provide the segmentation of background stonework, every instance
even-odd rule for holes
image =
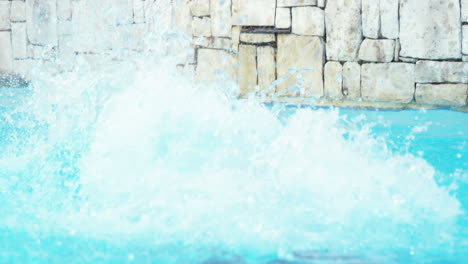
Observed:
[[[165,23],[186,33],[191,37],[193,50],[180,61],[179,68],[193,73],[198,81],[215,81],[222,72],[239,83],[241,98],[252,94],[273,100],[301,98],[319,99],[338,105],[349,101],[358,106],[376,102],[420,105],[466,107],[468,98],[468,0],[226,0],[101,0],[0,0],[0,73],[16,73],[28,78],[29,71],[40,63],[58,63],[63,71],[72,68],[76,60],[83,59],[92,60],[92,56],[124,49],[133,52],[148,50],[148,43],[141,39],[154,23]],[[165,13],[154,21],[155,12]],[[163,1],[168,10],[161,10]]]

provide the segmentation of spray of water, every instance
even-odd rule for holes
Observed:
[[[44,69],[37,71],[32,82],[33,94],[4,115],[6,127],[15,128],[8,132],[0,159],[0,203],[4,216],[0,220],[1,226],[13,229],[69,234],[83,234],[105,240],[120,236],[145,241],[157,248],[171,248],[176,252],[189,248],[173,262],[200,261],[209,257],[208,248],[243,255],[277,254],[284,258],[297,256],[298,252],[328,250],[333,252],[363,254],[369,250],[375,254],[446,251],[453,247],[457,230],[456,222],[461,213],[459,202],[434,181],[434,169],[423,158],[393,153],[387,147],[386,139],[374,136],[368,126],[358,126],[359,120],[347,120],[340,116],[338,110],[323,110],[301,109],[285,120],[278,117],[285,109],[279,104],[269,109],[254,99],[240,101],[231,96],[236,87],[233,82],[224,81],[220,84],[200,85],[177,71],[174,66],[179,58],[171,54],[167,41],[183,43],[185,38],[163,30],[149,37],[153,44],[151,53],[140,53],[118,61],[97,57],[99,68],[82,61],[71,72],[58,74]]]

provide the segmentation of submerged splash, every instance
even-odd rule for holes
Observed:
[[[172,70],[176,60],[162,51],[158,56],[144,59],[134,57],[118,62],[103,61],[98,69],[90,68],[84,61],[74,72],[54,75],[39,71],[32,83],[33,92],[11,107],[2,109],[0,151],[0,252],[2,262],[60,263],[66,261],[80,263],[227,263],[422,263],[430,260],[436,263],[462,263],[466,252],[465,192],[453,186],[466,184],[467,167],[451,168],[461,181],[452,180],[447,184],[437,183],[444,176],[423,158],[408,151],[396,151],[390,138],[373,133],[371,122],[361,118],[344,117],[338,110],[305,108],[286,115],[289,109],[279,104],[267,107],[253,99],[240,101],[232,97],[235,85],[228,82],[210,86],[194,84],[190,78]]]

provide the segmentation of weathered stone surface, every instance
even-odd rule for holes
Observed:
[[[363,61],[370,62],[391,62],[394,58],[395,44],[395,40],[388,40],[380,39],[382,40],[365,39],[362,43],[360,48],[359,55],[359,59]]]
[[[394,60],[395,61],[397,62],[400,61],[400,55],[399,57],[401,46],[400,48],[400,43],[398,38],[396,41],[395,39],[395,45]]]
[[[239,45],[239,60],[238,77],[240,89],[241,96],[247,96],[252,93],[255,92],[255,88],[257,84],[257,78],[256,55],[256,50],[257,50],[256,46],[250,45]]]
[[[237,53],[240,41],[240,36],[242,27],[240,26],[233,26],[232,29],[231,36],[232,48],[231,48],[233,52]]]
[[[145,1],[143,0],[133,0],[133,15],[134,23],[144,23],[145,21]]]
[[[299,35],[318,36],[324,36],[325,26],[324,11],[321,9],[316,7],[312,7],[306,6],[308,7],[296,7],[292,8],[292,33]]]
[[[232,5],[232,15],[233,19],[232,21],[233,25],[243,25],[266,26],[274,26],[275,22],[275,18],[276,0],[257,0],[253,1],[249,0],[233,0]]]
[[[414,70],[414,65],[405,63],[385,63],[381,64],[363,64],[361,70],[362,85],[361,88],[362,98],[367,101],[387,102],[408,103],[412,101],[415,89]]]
[[[240,39],[242,42],[251,43],[268,43],[275,42],[275,35],[273,34],[268,34],[264,33],[260,34],[254,33],[241,33],[240,38]]]
[[[12,54],[14,59],[26,59],[27,57],[27,40],[26,29],[26,25],[23,21],[22,23],[12,23],[12,35],[11,33],[12,41]]]
[[[10,12],[11,2],[9,1],[0,1],[0,30],[8,30],[11,28],[10,23]]]
[[[350,99],[352,100],[357,99],[361,97],[361,66],[356,62],[346,62],[343,66],[343,94],[346,99]]]
[[[326,1],[327,0],[317,0],[317,6],[323,8],[325,7]]]
[[[210,14],[210,0],[191,0],[189,5],[190,7],[190,12],[192,16],[199,16],[197,17],[205,16],[209,16]]]
[[[211,27],[212,35],[218,37],[230,37],[232,24],[231,23],[231,0],[210,0]]]
[[[210,37],[211,35],[211,19],[208,17],[193,17],[192,24],[192,35],[195,37]]]
[[[380,0],[380,17],[381,33],[382,37],[390,39],[397,39],[399,36],[399,0]]]
[[[468,55],[464,55],[462,58],[462,61],[467,62],[468,62]]]
[[[10,20],[13,22],[22,22],[26,21],[26,6],[24,1],[12,1],[11,4],[10,16]]]
[[[217,49],[221,49],[230,50],[231,48],[232,43],[230,39],[226,38],[217,38],[209,37],[207,38],[201,37],[199,38],[194,38],[193,43],[193,45],[201,47]]]
[[[415,74],[416,82],[421,83],[468,83],[468,62],[454,62],[432,61],[419,61],[416,63]]]
[[[364,37],[377,39],[379,37],[380,23],[380,10],[379,1],[373,0],[362,0],[362,29]]]
[[[429,0],[425,1],[417,0],[402,0],[400,4],[400,34],[401,50],[400,55],[404,57],[409,57],[425,59],[448,59],[461,58],[461,47],[460,36],[461,32],[460,13],[460,0],[447,0],[443,1],[437,0]]]
[[[468,0],[461,0],[461,16],[462,22],[468,22]]]
[[[276,11],[276,18],[275,27],[280,29],[284,29],[292,27],[291,26],[291,9],[289,8],[277,8]]]
[[[234,79],[237,75],[237,58],[228,52],[223,50],[209,49],[199,49],[198,52],[196,74],[196,79],[200,81],[213,81],[220,80],[225,78],[229,78]]]
[[[266,95],[273,94],[275,90],[272,85],[276,78],[275,52],[273,47],[266,46],[262,46],[257,48],[257,60],[258,84],[260,91],[264,92]]]
[[[416,90],[415,97],[416,102],[422,104],[438,105],[443,106],[463,106],[467,105],[468,93],[468,84],[417,84]]]
[[[169,23],[169,25],[180,31],[185,33],[190,34],[191,30],[191,23],[192,19],[190,11],[190,6],[184,1],[168,1],[172,2],[172,6],[169,7],[172,8],[172,12],[162,11],[163,15],[162,17],[160,13],[157,17],[153,17],[155,21],[150,23],[155,23],[159,26]],[[152,17],[156,11],[157,10],[152,10],[152,12],[145,13],[145,17],[148,21],[152,21]],[[165,8],[163,7],[160,0],[156,7],[159,9]],[[167,1],[166,3],[162,2],[167,6]],[[152,2],[150,1],[144,1],[147,2]]]
[[[468,54],[468,25],[463,25],[462,40],[462,53],[464,54]]]
[[[27,29],[29,41],[33,44],[55,46],[58,44],[57,33],[57,20],[56,3],[51,1],[31,0],[26,0]]]
[[[313,96],[323,96],[323,75],[324,53],[324,46],[323,42],[319,37],[303,36],[299,36],[291,34],[280,34],[278,38],[277,65],[277,78],[281,80],[277,88],[277,95],[295,96],[299,95],[308,97]],[[299,89],[295,89],[297,84]],[[300,75],[303,79],[301,81]]]
[[[7,31],[0,31],[0,73],[12,73],[13,69],[13,61],[11,37],[11,33]]]
[[[308,6],[317,5],[317,0],[278,0],[277,6],[280,7],[286,7],[303,6]]]
[[[357,61],[359,47],[361,43],[361,0],[328,0],[325,9],[326,30],[327,36],[327,46],[326,51],[328,60],[345,61]]]
[[[333,99],[342,99],[343,95],[342,91],[343,75],[343,68],[340,62],[330,61],[325,64],[324,75],[325,82],[324,83],[324,91],[325,97]]]
[[[71,20],[72,15],[71,0],[57,0],[57,15],[59,20]],[[142,1],[140,0],[136,0],[133,2]]]

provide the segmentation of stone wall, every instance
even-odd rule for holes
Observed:
[[[168,11],[168,23],[191,35],[193,52],[185,60],[180,62],[179,68],[194,72],[196,80],[211,81],[227,76],[239,83],[241,96],[256,95],[268,100],[280,100],[356,106],[396,106],[400,107],[439,106],[466,107],[468,98],[468,0],[173,0]],[[16,0],[10,1],[0,0],[0,71],[26,74],[32,61],[53,61],[63,56],[74,57],[105,52],[114,49],[114,43],[93,42],[96,28],[112,27],[116,35],[108,38],[113,39],[130,34],[127,50],[138,51],[145,44],[137,42],[155,10],[149,7],[157,1],[149,0]],[[103,23],[99,10],[114,10]],[[99,16],[95,23],[87,21]]]

